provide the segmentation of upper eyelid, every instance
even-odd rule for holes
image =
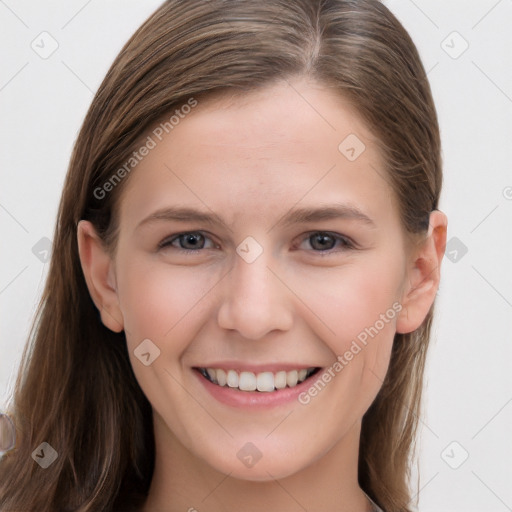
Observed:
[[[162,247],[171,243],[178,239],[182,236],[190,234],[200,234],[206,238],[206,239],[210,239],[213,243],[217,243],[208,232],[200,230],[192,230],[188,231],[184,231],[165,237],[157,246]],[[181,250],[187,250],[186,248]]]
[[[357,247],[357,244],[349,237],[345,235],[326,230],[311,230],[301,235],[301,240],[294,246],[298,246],[314,234],[321,233],[326,234],[333,237],[333,238],[342,242],[348,247]],[[179,239],[179,237],[189,234],[200,234],[206,238],[211,240],[215,245],[218,245],[213,238],[207,231],[199,230],[192,230],[176,233],[165,238],[157,245],[162,248]],[[197,252],[203,249],[187,249],[176,247],[179,250]],[[328,249],[323,251],[317,251],[313,250],[313,252],[322,252],[326,253],[330,252],[334,252],[334,249]]]
[[[334,239],[342,241],[347,247],[352,247],[356,248],[357,244],[349,237],[345,235],[324,230],[317,230],[315,231],[311,231],[303,235],[304,238],[303,241],[307,239],[314,234],[319,233],[326,234],[333,237]],[[333,250],[329,249],[324,251],[326,253],[328,252]],[[323,251],[313,251],[316,252],[321,252]]]

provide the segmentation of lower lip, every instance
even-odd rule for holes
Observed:
[[[288,404],[298,401],[298,396],[309,388],[322,371],[321,369],[311,377],[296,386],[292,388],[285,388],[271,392],[247,391],[242,391],[237,388],[231,388],[227,386],[220,386],[212,383],[197,370],[193,370],[202,384],[211,395],[218,401],[222,403],[233,407],[251,409],[264,409],[271,408]]]

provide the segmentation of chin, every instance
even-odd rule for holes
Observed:
[[[282,468],[282,463],[278,464],[267,464],[265,467],[261,461],[251,468],[243,468],[231,465],[224,468],[221,472],[227,474],[232,478],[244,481],[253,482],[270,482],[276,480],[280,480],[292,475],[297,472],[288,466],[287,468]]]
[[[270,449],[259,451],[252,443],[247,443],[244,447],[236,452],[236,456],[228,459],[218,460],[218,451],[215,458],[204,461],[216,470],[233,478],[246,481],[259,482],[267,482],[285,478],[290,476],[301,470],[306,464],[301,464],[302,461],[297,460],[297,452],[291,452],[289,457],[283,457],[283,450],[275,450],[270,455]]]

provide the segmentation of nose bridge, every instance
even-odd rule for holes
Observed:
[[[237,330],[244,337],[248,339],[257,339],[274,330],[286,330],[290,328],[292,315],[284,287],[269,268],[271,262],[266,253],[262,252],[254,261],[244,259],[243,256],[236,255],[231,273],[220,309],[218,319],[220,327],[231,330]]]

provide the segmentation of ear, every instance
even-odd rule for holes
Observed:
[[[114,263],[110,255],[106,250],[93,225],[88,221],[82,220],[78,223],[77,232],[79,255],[82,268],[90,295],[94,303],[100,312],[102,322],[106,327],[115,332],[121,332],[124,328],[124,320],[119,306],[114,268]]]
[[[413,250],[411,263],[407,275],[407,283],[404,289],[401,302],[402,308],[397,321],[397,333],[408,333],[414,331],[421,325],[428,313],[434,301],[439,286],[440,276],[440,268],[446,245],[447,223],[446,215],[439,210],[435,210],[430,214],[428,234]]]

